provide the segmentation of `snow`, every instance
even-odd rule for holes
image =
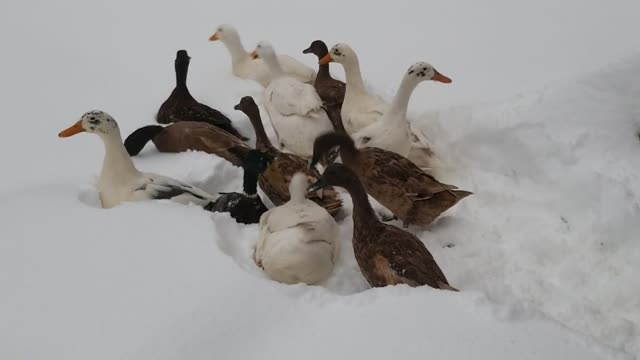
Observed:
[[[364,3],[244,2],[107,2],[68,0],[61,2],[3,2],[0,14],[3,77],[0,84],[5,136],[0,146],[2,185],[0,197],[0,359],[238,359],[403,358],[465,359],[633,359],[640,358],[640,260],[640,138],[640,45],[637,2],[587,0],[513,2],[504,0],[443,2]],[[259,228],[237,224],[227,216],[167,202],[128,203],[108,210],[98,209],[94,183],[104,151],[96,137],[84,134],[62,140],[55,135],[89,109],[105,110],[119,121],[124,135],[149,122],[172,88],[174,51],[185,48],[192,57],[188,85],[196,98],[229,114],[245,134],[252,134],[248,120],[232,107],[245,95],[260,96],[259,86],[231,77],[229,58],[222,44],[206,42],[219,23],[236,24],[248,51],[258,40],[270,40],[276,48],[314,67],[314,56],[300,54],[314,39],[349,43],[359,55],[366,84],[384,96],[391,97],[406,67],[417,61],[428,61],[454,81],[451,85],[423,84],[416,90],[409,107],[414,122],[432,141],[444,165],[438,169],[443,179],[474,192],[427,230],[412,229],[426,244],[459,293],[401,286],[369,290],[353,258],[350,217],[340,221],[340,255],[334,274],[322,287],[288,286],[269,281],[251,261],[251,250]],[[241,189],[240,169],[204,153],[159,154],[149,146],[134,160],[139,169],[174,177],[213,192]],[[342,78],[340,66],[331,67]]]

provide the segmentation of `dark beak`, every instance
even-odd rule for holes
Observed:
[[[321,178],[314,183],[309,186],[307,190],[309,191],[307,192],[314,192],[324,188],[328,186],[328,184],[323,180],[325,179]]]
[[[241,108],[240,104],[238,104],[234,106],[234,109],[237,110],[241,110]]]
[[[307,54],[312,53],[312,50],[310,46],[309,48],[308,48],[304,50],[303,49],[303,54]]]

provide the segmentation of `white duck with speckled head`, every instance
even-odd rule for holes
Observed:
[[[357,147],[375,147],[394,152],[400,155],[408,158],[412,147],[413,138],[410,123],[406,117],[408,105],[411,95],[419,83],[429,80],[445,83],[451,83],[450,79],[436,71],[434,67],[428,63],[424,62],[418,62],[410,67],[405,74],[395,95],[390,106],[379,119],[372,124],[356,132],[352,136]]]
[[[102,111],[89,111],[82,116],[80,120],[73,125],[59,133],[59,137],[66,138],[84,132],[96,134],[101,138],[105,147],[105,153],[102,168],[97,185],[102,208],[112,208],[124,201],[137,201],[157,199],[157,200],[166,199],[184,204],[191,203],[205,207],[211,206],[217,198],[199,189],[171,178],[149,173],[143,173],[136,169],[123,143],[118,125],[110,115]]]

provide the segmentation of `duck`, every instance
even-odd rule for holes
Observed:
[[[311,159],[313,148],[313,140],[320,134],[332,130],[333,126],[323,106],[322,101],[313,86],[302,82],[284,73],[271,44],[263,41],[258,43],[256,49],[251,55],[262,58],[273,75],[273,80],[264,91],[263,102],[275,131],[278,143],[282,149],[307,159]]]
[[[423,242],[411,233],[391,225],[380,222],[373,211],[364,187],[359,178],[349,167],[344,164],[335,163],[328,166],[319,180],[308,188],[313,191],[328,186],[334,186],[346,189],[353,201],[353,228],[352,245],[357,263],[364,277],[372,287],[383,287],[391,285],[405,284],[414,287],[426,285],[438,289],[458,291],[450,285],[445,275]]]
[[[348,44],[340,43],[333,46],[329,52],[324,57],[319,60],[319,65],[324,65],[334,62],[341,64],[345,70],[346,82],[344,99],[341,110],[341,117],[344,127],[349,134],[353,134],[361,129],[374,123],[384,114],[388,107],[384,99],[367,91],[362,78],[358,56]]]
[[[383,98],[374,94],[370,94],[365,87],[361,75],[358,56],[348,44],[340,43],[333,46],[327,55],[320,60],[319,64],[327,64],[331,62],[336,62],[342,65],[345,71],[346,81],[345,97],[341,112],[341,117],[346,131],[352,135],[364,128],[375,123],[389,110],[390,106]],[[426,171],[432,171],[433,164],[439,164],[439,160],[431,149],[427,137],[418,129],[409,124],[411,141],[409,155],[409,159]]]
[[[259,224],[260,234],[254,250],[254,262],[273,280],[287,284],[304,283],[310,285],[318,284],[328,278],[332,271],[336,260],[338,248],[337,244],[338,228],[337,224],[330,214],[323,208],[305,197],[308,185],[306,173],[295,173],[289,185],[290,200],[283,204],[268,211],[261,216]]]
[[[347,134],[333,132],[320,135],[314,142],[314,154],[310,164],[311,168],[318,162],[323,154],[335,147],[339,147],[339,151],[342,162],[358,175],[366,190],[370,195],[402,221],[404,227],[411,225],[425,226],[430,224],[442,213],[472,193],[467,191],[458,190],[456,186],[444,184],[422,170],[410,160],[393,152],[373,147],[357,148],[352,138]]]
[[[59,133],[59,137],[66,138],[85,132],[98,135],[105,145],[105,153],[101,172],[97,184],[100,201],[103,208],[111,208],[125,201],[161,200],[166,199],[183,204],[192,203],[207,209],[218,198],[193,186],[171,178],[154,174],[140,172],[134,165],[123,143],[118,125],[112,116],[98,109],[84,113],[79,120],[69,127]]]
[[[256,149],[252,149],[248,151],[242,163],[243,173],[243,192],[220,192],[219,196],[213,204],[207,209],[216,212],[226,212],[239,223],[248,224],[256,224],[260,221],[260,217],[268,210],[257,193],[257,184],[259,175],[266,169],[267,165],[271,160],[268,154]]]
[[[208,123],[218,127],[234,136],[242,140],[249,140],[234,128],[230,119],[219,111],[196,101],[190,93],[186,83],[189,64],[191,59],[186,50],[178,50],[176,56],[175,63],[176,82],[176,86],[168,98],[160,107],[156,117],[156,121],[161,124],[166,124],[184,121],[192,121]]]
[[[431,64],[424,62],[418,62],[409,67],[404,76],[390,106],[377,121],[359,130],[352,135],[357,147],[375,147],[394,152],[404,157],[409,158],[413,140],[410,124],[406,116],[409,101],[412,93],[419,83],[427,80],[436,81],[444,83],[452,83],[451,79],[441,74]]]
[[[234,109],[242,112],[248,117],[254,129],[256,136],[256,149],[264,152],[271,158],[266,169],[259,175],[258,182],[260,187],[274,205],[279,206],[284,204],[290,200],[289,187],[294,174],[300,172],[305,174],[310,181],[315,181],[321,176],[315,168],[309,168],[309,162],[297,155],[281,151],[272,144],[265,131],[258,106],[251,96],[244,96],[236,106],[235,104]],[[320,191],[308,194],[308,198],[323,207],[333,216],[338,215],[342,206],[342,201],[334,189],[327,187]]]
[[[130,156],[137,156],[148,142],[152,141],[160,152],[176,153],[190,150],[201,151],[218,156],[241,168],[244,159],[251,148],[246,142],[216,126],[203,122],[183,121],[166,126],[156,125],[148,125],[140,128],[131,133],[124,141],[125,148]]]
[[[346,132],[340,115],[345,94],[346,83],[332,77],[329,70],[329,64],[319,64],[319,68],[313,84],[323,103],[325,109],[333,125],[334,131],[339,131]],[[302,52],[305,54],[315,54],[319,60],[328,55],[328,46],[321,40],[315,40]]]
[[[243,79],[253,80],[261,85],[265,88],[269,85],[273,77],[266,64],[260,59],[252,58],[242,45],[238,32],[232,25],[227,24],[223,24],[217,27],[216,31],[209,39],[209,41],[221,41],[230,53],[232,62],[232,71],[233,75]],[[312,84],[316,76],[315,71],[311,68],[289,56],[285,55],[279,55],[278,59],[285,73],[298,79],[303,82]]]

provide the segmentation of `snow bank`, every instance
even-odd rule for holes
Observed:
[[[147,4],[118,0],[103,2],[68,0],[63,3],[2,3],[0,39],[5,49],[0,64],[5,71],[0,87],[4,118],[0,157],[3,169],[0,206],[0,359],[272,359],[326,358],[557,359],[637,358],[640,354],[639,258],[640,128],[640,58],[632,56],[640,46],[637,2],[565,1],[514,2],[505,0],[446,2],[408,2],[392,6],[388,1],[348,2],[333,0],[311,6],[300,2],[188,2]],[[439,169],[444,179],[476,193],[447,213],[427,231],[418,232],[460,294],[403,287],[369,290],[358,269],[350,246],[351,222],[348,217],[340,223],[341,257],[332,277],[322,287],[284,286],[267,280],[249,259],[258,227],[237,225],[226,216],[164,202],[127,204],[108,210],[97,209],[93,178],[99,171],[103,150],[99,140],[85,134],[62,141],[55,135],[89,109],[104,109],[118,120],[124,134],[152,121],[153,114],[172,89],[175,50],[186,48],[192,57],[188,85],[196,98],[229,114],[244,134],[252,134],[248,120],[232,108],[244,94],[259,97],[260,87],[231,77],[229,59],[222,45],[206,42],[217,24],[225,22],[236,24],[248,49],[261,39],[271,40],[276,48],[313,66],[314,57],[300,54],[313,39],[350,43],[360,56],[365,79],[371,87],[388,96],[393,93],[404,70],[415,61],[429,61],[455,81],[451,86],[420,85],[409,106],[416,124],[431,138],[444,166]],[[240,170],[203,153],[159,154],[149,146],[134,162],[141,169],[179,178],[214,192],[241,189]]]

